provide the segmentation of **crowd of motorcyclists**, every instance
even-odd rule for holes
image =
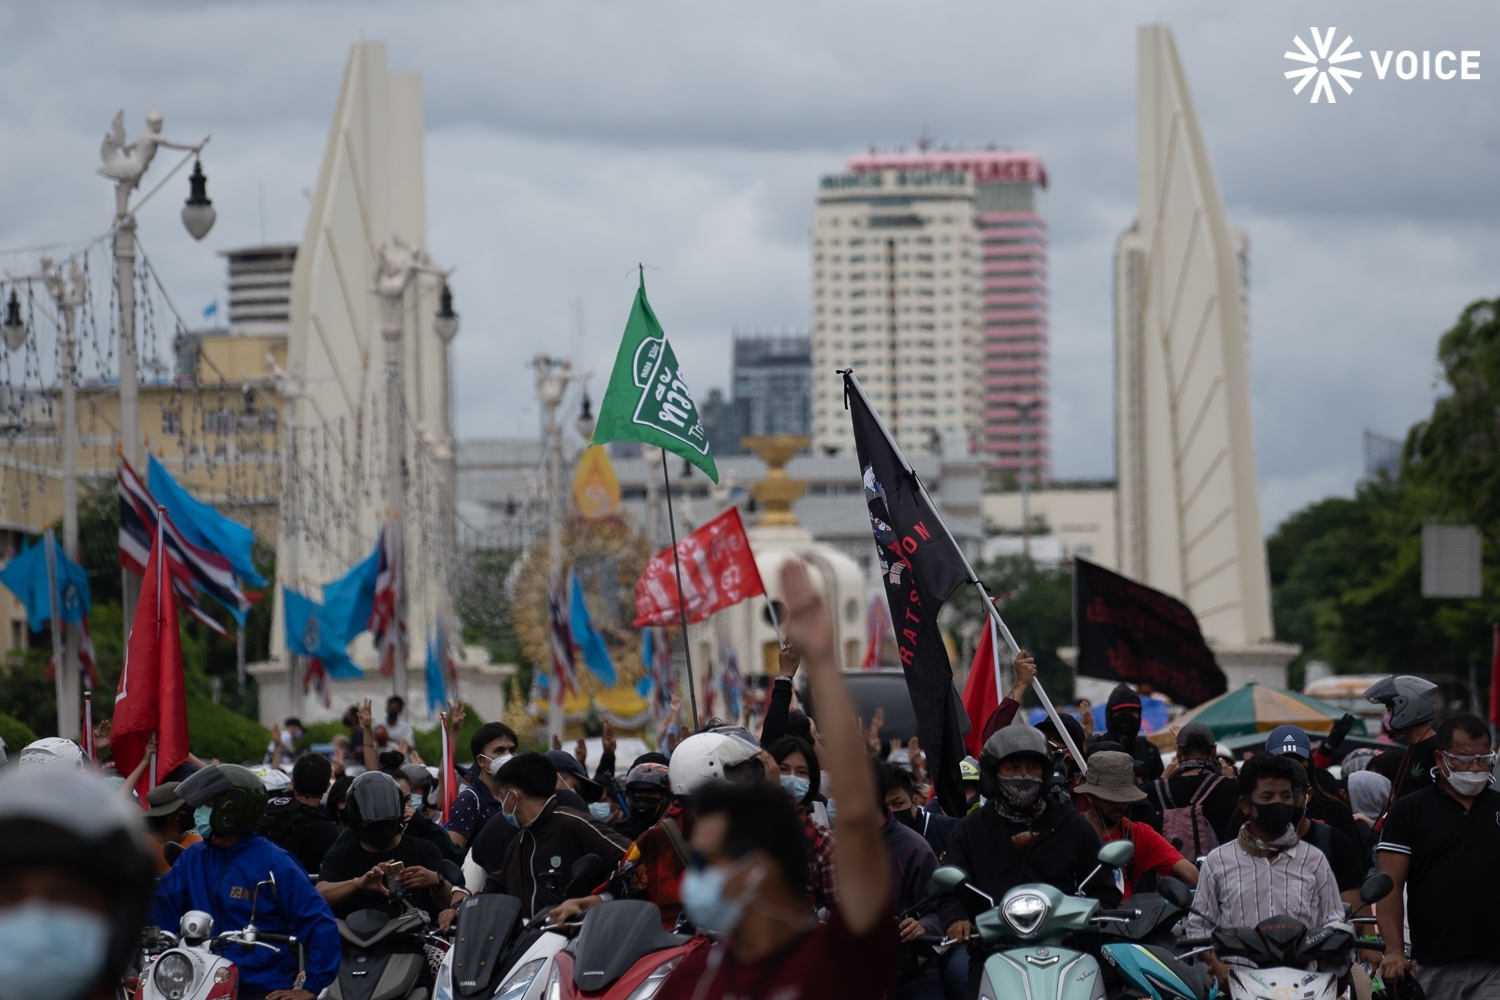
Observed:
[[[1053,725],[1016,722],[1019,697],[1036,669],[1029,654],[1016,657],[1017,685],[988,722],[982,754],[962,761],[966,814],[943,814],[920,745],[890,746],[858,717],[838,668],[828,611],[798,563],[782,578],[788,640],[759,733],[713,720],[625,763],[608,732],[592,774],[580,750],[525,751],[513,730],[492,721],[475,731],[461,790],[443,826],[434,769],[413,760],[403,703],[393,698],[380,727],[367,703],[346,715],[351,731],[332,756],[296,749],[296,720],[277,731],[263,765],[192,761],[139,799],[131,779],[100,780],[77,745],[53,739],[29,746],[0,785],[0,998],[121,996],[121,990],[172,1000],[404,997],[533,997],[549,981],[552,997],[713,998],[884,997],[921,1000],[991,996],[997,941],[1023,939],[1067,897],[1087,904],[1087,919],[1058,941],[1111,959],[1112,981],[1085,984],[1084,997],[1136,995],[1097,929],[1144,913],[1179,912],[1174,953],[1160,953],[1197,1000],[1214,988],[1237,996],[1236,973],[1255,961],[1232,931],[1290,921],[1308,931],[1340,926],[1371,900],[1371,873],[1389,876],[1376,911],[1379,933],[1351,951],[1315,956],[1346,987],[1366,968],[1396,996],[1500,997],[1500,961],[1492,956],[1500,878],[1500,795],[1490,786],[1495,757],[1487,723],[1469,714],[1438,720],[1433,684],[1413,676],[1390,677],[1369,689],[1396,741],[1380,752],[1345,747],[1352,715],[1316,741],[1293,725],[1269,733],[1264,747],[1235,760],[1200,722],[1174,729],[1169,765],[1142,732],[1140,695],[1123,684],[1108,698],[1103,732],[1062,717],[1080,762]],[[168,943],[207,940],[217,932],[233,968],[202,988],[152,977],[152,935]],[[819,713],[814,721],[795,708],[791,677],[802,671]],[[671,958],[631,971],[631,960],[651,952]],[[538,953],[533,942],[550,933],[560,944]],[[464,936],[501,938],[487,951]]]

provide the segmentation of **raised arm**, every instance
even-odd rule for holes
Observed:
[[[852,700],[839,672],[832,622],[824,602],[811,583],[802,562],[794,560],[782,565],[783,596],[788,608],[787,635],[802,652],[824,739],[822,755],[830,774],[838,806],[834,827],[833,855],[839,909],[850,931],[857,936],[870,931],[885,912],[891,901],[890,873],[879,831],[883,819]]]

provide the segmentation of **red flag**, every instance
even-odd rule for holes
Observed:
[[[704,620],[717,611],[755,595],[764,594],[765,590],[737,508],[731,508],[704,524],[677,544],[676,552],[681,564],[682,596],[689,624]],[[636,609],[635,627],[678,624],[679,612],[676,568],[672,548],[654,554],[635,585]]]
[[[447,713],[440,713],[441,738],[440,785],[441,821],[446,826],[450,817],[452,805],[457,795],[457,777],[454,765],[452,750],[448,727]]]
[[[156,532],[127,645],[125,663],[120,676],[110,740],[120,773],[129,773],[141,760],[151,734],[157,735],[157,765],[143,776],[139,793],[143,805],[150,787],[185,760],[190,749],[177,607],[164,545],[166,532]],[[168,518],[165,509],[159,509],[159,518]]]
[[[1490,698],[1489,705],[1489,719],[1493,725],[1500,721],[1500,624],[1493,624],[1492,629],[1492,656]]]
[[[979,757],[982,747],[984,726],[999,705],[1000,697],[997,686],[994,664],[993,623],[987,618],[980,642],[971,665],[962,696],[962,701],[970,722],[970,729],[965,738],[965,746],[971,756]]]

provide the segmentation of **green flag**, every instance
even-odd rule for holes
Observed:
[[[592,443],[599,444],[619,440],[633,440],[655,445],[680,456],[703,470],[717,484],[718,474],[706,434],[694,402],[683,379],[675,355],[647,299],[642,278],[599,412]]]

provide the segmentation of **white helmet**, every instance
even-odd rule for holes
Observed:
[[[689,736],[674,749],[669,763],[669,780],[672,794],[680,796],[690,795],[706,782],[716,779],[734,780],[740,777],[740,766],[755,760],[762,748],[747,731],[739,727],[725,727]]]
[[[291,779],[285,772],[278,768],[267,765],[261,765],[250,770],[261,780],[270,796],[274,797],[279,793],[288,791],[291,787]]]
[[[20,754],[18,766],[23,769],[56,766],[65,766],[81,769],[86,765],[84,750],[72,740],[60,737],[48,737],[33,742],[25,747]]]

